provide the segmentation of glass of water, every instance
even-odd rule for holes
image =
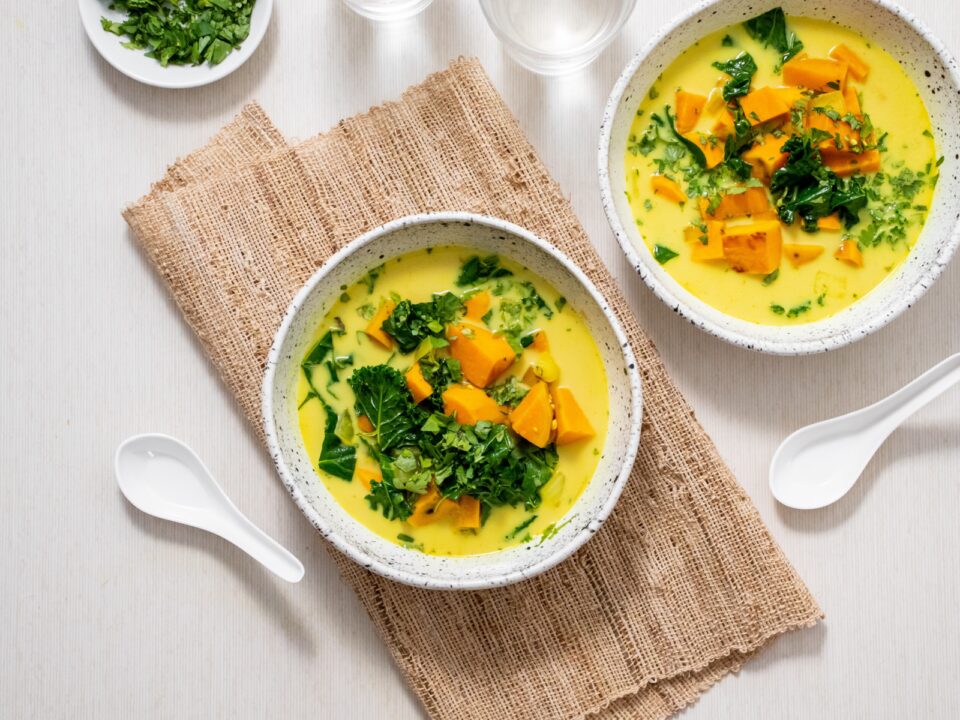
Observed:
[[[395,21],[409,19],[424,10],[431,4],[432,0],[344,0],[345,4],[352,10],[362,16],[375,21]]]
[[[611,43],[628,19],[636,4],[636,0],[480,0],[480,5],[489,24],[512,58],[528,69],[544,75],[560,75],[574,72],[588,66]]]

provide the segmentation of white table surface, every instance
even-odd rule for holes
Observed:
[[[4,717],[158,717],[419,718],[420,712],[360,605],[284,489],[157,279],[132,242],[119,210],[146,191],[170,161],[200,145],[249,100],[258,98],[288,137],[303,138],[397,94],[459,54],[478,56],[575,209],[694,409],[828,616],[822,626],[780,638],[742,671],[711,689],[687,715],[691,718],[954,718],[960,716],[960,414],[957,390],[928,407],[890,438],[851,495],[827,510],[803,513],[778,508],[766,486],[767,463],[781,438],[802,424],[868,404],[960,348],[960,263],[955,262],[913,310],[870,339],[825,356],[780,359],[737,350],[701,333],[666,309],[631,272],[609,230],[599,199],[594,143],[604,102],[620,69],[655,29],[691,3],[642,1],[623,34],[586,73],[562,80],[539,79],[506,58],[473,1],[440,0],[403,32],[375,27],[331,0],[291,0],[279,3],[264,45],[244,68],[211,88],[170,92],[142,86],[120,75],[99,58],[83,33],[73,1],[1,0],[0,19],[0,462],[0,714]],[[166,430],[197,448],[240,508],[304,560],[307,575],[300,585],[285,585],[219,539],[141,515],[124,502],[112,477],[112,451],[127,434]],[[936,0],[901,0],[959,53],[960,21]]]

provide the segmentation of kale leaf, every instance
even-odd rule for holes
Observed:
[[[317,395],[323,406],[326,418],[323,439],[318,460],[318,468],[333,476],[349,481],[353,478],[356,462],[356,448],[343,442],[337,433],[338,417],[335,411]]]
[[[512,271],[501,266],[500,261],[497,255],[482,257],[475,255],[467,259],[462,266],[455,281],[457,286],[464,287],[477,284],[484,281],[513,275]]]
[[[670,113],[670,105],[664,107],[664,112],[667,123],[676,139],[689,151],[696,164],[705,169],[707,164],[706,158],[704,152],[698,145],[679,133],[676,129],[674,120]]]
[[[454,293],[447,292],[434,295],[430,301],[419,303],[412,303],[408,300],[401,300],[396,306],[391,314],[382,324],[382,329],[396,341],[401,352],[405,354],[414,351],[424,339],[431,337],[442,337],[446,326],[458,317],[465,310],[462,302]]]
[[[817,219],[837,212],[848,230],[859,221],[859,211],[866,207],[868,200],[864,177],[851,177],[845,181],[824,165],[818,146],[822,140],[821,133],[814,132],[790,137],[781,149],[788,154],[787,162],[772,175],[770,190],[778,200],[778,213],[785,224],[791,224],[799,218],[804,229],[811,232],[817,230]]]
[[[770,10],[743,23],[745,29],[750,36],[765,47],[772,46],[780,53],[780,65],[784,64],[803,49],[803,44],[795,34],[787,29],[786,17],[782,9],[778,7]]]
[[[395,369],[385,365],[360,367],[347,380],[356,398],[355,411],[369,419],[374,429],[373,437],[379,450],[384,453],[396,448],[416,445],[418,436],[417,429],[422,423],[422,413],[413,402],[403,375]]]
[[[442,393],[450,385],[461,381],[462,374],[459,361],[451,357],[436,357],[432,352],[420,358],[418,362],[424,378],[429,384],[433,391],[425,400],[431,407],[439,410],[443,409]]]
[[[737,97],[744,96],[749,92],[751,81],[758,68],[752,56],[746,52],[742,52],[726,62],[714,62],[712,66],[729,75],[731,79],[724,85],[722,92],[723,99],[728,102]]]

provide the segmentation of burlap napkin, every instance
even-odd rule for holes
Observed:
[[[428,714],[436,718],[562,718],[599,714],[605,718],[657,718],[675,713],[781,632],[815,623],[822,614],[687,406],[563,197],[477,62],[461,59],[392,102],[340,123],[329,132],[290,148],[257,105],[250,105],[205,147],[173,166],[147,196],[126,210],[124,216],[251,423],[260,428],[259,394],[265,357],[284,310],[299,287],[330,254],[366,230],[402,215],[432,210],[468,210],[506,218],[550,240],[584,269],[616,310],[631,339],[642,373],[644,392],[643,436],[637,462],[616,511],[597,536],[573,557],[539,578],[503,589],[455,593],[417,590],[372,575],[335,552],[342,574],[357,593]]]

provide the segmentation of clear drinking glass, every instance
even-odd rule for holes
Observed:
[[[432,0],[344,0],[345,4],[352,10],[362,16],[375,21],[395,21],[408,19],[423,11],[431,4]]]
[[[481,7],[491,28],[514,60],[534,72],[546,75],[558,75],[574,72],[590,64],[612,42],[631,14],[636,4],[636,0],[480,0]]]

